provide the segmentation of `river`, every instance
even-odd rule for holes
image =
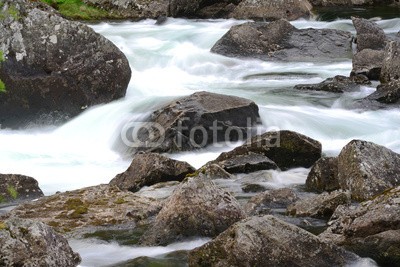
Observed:
[[[95,30],[115,43],[126,54],[132,69],[132,79],[124,99],[108,104],[90,108],[76,118],[61,126],[37,127],[21,130],[0,130],[0,172],[25,174],[36,178],[46,195],[102,183],[108,183],[116,174],[124,171],[130,164],[130,160],[120,156],[114,149],[114,142],[120,133],[119,129],[130,119],[147,113],[163,102],[198,91],[208,91],[239,96],[254,100],[259,106],[264,129],[290,129],[321,141],[324,155],[337,155],[342,147],[352,139],[368,140],[385,146],[400,153],[400,122],[399,109],[368,111],[353,108],[353,100],[364,97],[374,91],[374,87],[363,87],[357,92],[340,94],[297,91],[293,90],[294,85],[304,83],[315,83],[336,75],[349,75],[352,61],[308,63],[273,63],[256,60],[228,58],[208,52],[213,45],[231,26],[244,22],[235,20],[199,20],[169,19],[165,25],[156,27],[154,19],[137,22],[114,22],[89,25]],[[83,241],[72,240],[72,246],[84,256],[82,266],[96,266],[112,264],[142,255],[153,256],[176,250],[198,246],[207,240],[194,240],[164,248],[144,249],[125,247],[115,244],[97,243],[93,240]],[[197,168],[216,157],[222,151],[229,149],[211,147],[200,151],[175,154],[169,156],[186,161]],[[327,28],[347,30],[355,33],[350,19],[339,19],[330,22],[298,20],[291,23],[298,28]],[[295,170],[275,173],[273,182],[278,187],[285,184],[304,183],[308,170]],[[378,24],[388,33],[396,33],[400,28],[400,18],[377,20]]]

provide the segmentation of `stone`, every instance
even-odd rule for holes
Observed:
[[[155,219],[153,226],[141,237],[141,245],[166,245],[170,243],[197,236],[208,237],[214,237],[224,231],[232,224],[244,218],[244,213],[240,205],[232,195],[220,189],[209,179],[201,175],[189,178],[174,192]]]
[[[60,235],[54,232],[52,228],[38,221],[31,220],[14,217],[4,221],[0,221],[0,266],[29,266],[33,267],[50,266],[61,266],[70,267],[77,266],[81,261],[79,254],[73,252],[66,239]]]
[[[351,72],[351,76],[360,75],[365,75],[370,80],[379,80],[384,58],[384,52],[380,50],[365,49],[355,54],[353,58],[352,65],[353,67]]]
[[[357,51],[361,51],[365,49],[384,50],[387,38],[383,30],[375,23],[366,19],[357,17],[353,17],[351,18],[356,31],[357,37],[356,41],[357,45]]]
[[[312,167],[307,177],[306,182],[306,186],[307,190],[316,192],[321,193],[325,191],[329,192],[340,189],[338,178],[338,169],[337,165],[338,163],[336,157],[323,157],[318,160]]]
[[[242,191],[246,193],[253,193],[262,192],[268,189],[264,186],[259,184],[253,183],[249,183],[251,184],[244,184],[242,187]]]
[[[259,215],[263,215],[270,214],[272,209],[286,209],[288,205],[292,204],[299,199],[297,193],[293,189],[287,188],[268,190],[254,196],[246,203],[245,208],[246,213],[248,216]]]
[[[259,118],[258,107],[253,101],[238,97],[207,92],[198,92],[188,96],[184,97],[174,101],[167,105],[153,112],[143,125],[140,125],[134,140],[129,139],[125,140],[118,140],[115,146],[118,151],[125,154],[134,154],[139,151],[160,152],[169,152],[188,151],[205,147],[218,142],[232,142],[245,139],[251,134],[252,127],[259,123]]]
[[[347,263],[357,258],[354,254],[348,252],[330,243],[324,242],[312,234],[298,227],[282,221],[270,215],[260,217],[256,216],[247,218],[233,225],[216,238],[202,246],[189,252],[189,266],[216,266],[220,267],[237,266],[343,266]]]
[[[349,192],[337,191],[327,192],[300,200],[292,204],[287,208],[287,212],[292,216],[303,217],[328,218],[331,216],[339,205],[347,205],[351,203],[351,198]]]
[[[380,79],[382,83],[387,83],[393,80],[399,80],[400,78],[400,41],[389,41],[385,47],[384,58],[381,73],[381,79]]]
[[[359,201],[363,201],[371,198],[383,192],[384,191],[400,184],[400,155],[385,147],[370,142],[359,140],[351,140],[341,151],[338,157],[338,177],[340,188],[346,190],[350,190],[351,192],[352,199]]]
[[[129,168],[124,172],[119,174],[110,181],[110,185],[115,185],[120,189],[135,192],[144,186],[150,186],[157,183],[172,181],[182,181],[186,175],[194,172],[197,170],[185,162],[174,160],[162,155],[154,153],[142,153],[135,155]]]
[[[218,162],[219,167],[220,166],[229,173],[233,174],[238,173],[249,173],[261,170],[268,170],[272,169],[273,170],[278,169],[278,166],[271,160],[267,157],[263,155],[255,153],[251,153],[244,155],[236,155],[232,157]]]
[[[395,104],[400,102],[400,80],[393,80],[389,82],[384,84],[381,84],[377,86],[377,90],[366,98],[366,99],[378,101],[378,102],[388,104]]]
[[[36,199],[44,196],[43,192],[39,187],[38,182],[34,178],[22,175],[14,174],[0,174],[0,206],[7,205],[11,205],[27,201]]]
[[[352,37],[350,32],[330,29],[297,29],[284,19],[280,19],[269,23],[259,22],[249,22],[239,25],[234,26],[222,37],[217,41],[211,49],[211,52],[230,57],[247,58],[255,58],[268,61],[293,61],[302,62],[307,61],[311,62],[330,61],[342,59],[347,59],[352,57],[352,50],[351,45]]]
[[[275,20],[279,19],[296,20],[302,18],[309,18],[311,14],[312,5],[306,0],[274,0],[270,1],[252,0],[242,0],[239,4],[234,10],[231,15],[234,19],[248,19],[265,21],[266,20]]]
[[[332,78],[329,78],[320,83],[316,84],[303,84],[295,85],[293,89],[300,90],[323,91],[329,92],[336,93],[350,92],[359,90],[361,85],[369,85],[370,83],[367,77],[363,75],[359,75],[350,77],[342,76],[343,75],[338,75]]]
[[[234,149],[228,152],[221,153],[214,162],[219,162],[241,155],[247,155],[255,153],[263,155],[267,157],[274,162],[280,169],[285,170],[298,167],[310,168],[321,156],[322,145],[317,141],[307,136],[291,131],[283,130],[281,131],[275,131],[267,132],[263,134],[255,136],[247,140],[245,144]]]
[[[6,92],[0,92],[0,123],[3,127],[18,128],[32,124],[47,124],[60,123],[83,112],[88,107],[109,102],[124,97],[131,76],[131,72],[127,58],[112,42],[82,23],[69,21],[61,17],[52,8],[42,9],[40,4],[25,0],[4,0],[0,14],[5,18],[0,20],[0,49],[5,57],[0,67],[0,79],[5,83]],[[13,15],[8,14],[10,9],[14,10]]]

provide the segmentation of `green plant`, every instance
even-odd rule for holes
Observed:
[[[0,78],[0,93],[2,93],[6,92],[6,88],[4,83]],[[0,50],[0,64],[5,61],[4,55],[3,51]]]
[[[7,190],[9,194],[14,200],[18,197],[18,193],[14,187],[10,185],[7,187]]]
[[[88,20],[96,20],[111,17],[107,11],[94,7],[90,6],[86,4],[81,0],[40,0],[43,2],[51,6],[56,9],[65,17],[73,19]]]
[[[7,229],[7,225],[3,222],[0,221],[0,230],[2,230]]]

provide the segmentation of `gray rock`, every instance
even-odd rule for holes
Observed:
[[[271,160],[267,157],[263,155],[255,153],[251,153],[244,155],[234,155],[234,156],[218,162],[217,164],[228,172],[232,174],[239,173],[249,173],[261,170],[278,169],[278,166]]]
[[[341,6],[353,7],[364,6],[368,6],[372,5],[376,2],[372,0],[310,0],[311,4],[316,7],[319,6],[327,7]]]
[[[235,198],[228,193],[220,189],[209,179],[201,175],[191,178],[181,184],[181,186],[174,192],[155,219],[154,225],[142,236],[141,241],[142,245],[164,245],[190,237],[198,236],[209,237],[214,237],[225,230],[234,223],[244,218],[244,213],[240,205]]]
[[[337,174],[338,176],[337,157],[323,157],[316,162],[311,169],[307,177],[306,184],[307,190],[321,193],[325,191],[330,192],[336,190],[340,188],[338,179]]]
[[[63,266],[67,267],[77,266],[81,260],[79,254],[73,252],[66,239],[52,230],[52,228],[40,222],[36,221],[18,218],[15,217],[2,222],[0,220],[0,266],[7,266],[39,267],[44,266]]]
[[[12,174],[0,174],[0,206],[6,205],[10,205],[39,198],[44,196],[42,191],[39,187],[38,182],[34,178],[22,175]]]
[[[254,183],[250,183],[248,184],[244,184],[242,187],[242,191],[246,193],[253,193],[262,192],[268,189],[264,186],[259,184]]]
[[[357,51],[361,51],[365,49],[384,50],[387,38],[383,30],[375,23],[366,19],[356,17],[352,17],[352,21],[357,33],[357,37],[356,41],[357,45]]]
[[[400,40],[399,42],[393,41],[389,41],[391,42],[388,42],[385,48],[384,58],[381,73],[381,83],[385,83],[389,82],[393,80],[399,80],[400,78]]]
[[[360,75],[365,75],[368,79],[373,80],[379,80],[384,58],[384,52],[380,50],[364,49],[363,50],[355,54],[353,58],[352,63],[353,67],[351,72],[351,76]]]
[[[191,95],[179,99],[153,112],[147,120],[149,122],[140,126],[142,131],[138,131],[136,140],[129,140],[130,144],[121,140],[117,141],[119,149],[122,153],[129,154],[134,154],[140,151],[165,152],[187,151],[197,149],[218,142],[230,142],[245,139],[251,133],[252,127],[256,125],[259,119],[258,106],[252,101],[243,98],[206,92],[198,92]]]
[[[332,78],[329,78],[320,83],[316,84],[304,84],[294,85],[294,89],[300,90],[323,91],[335,93],[339,93],[355,91],[359,90],[361,85],[367,85],[371,83],[366,76],[362,75],[358,75],[349,77],[338,75]]]
[[[247,155],[255,153],[263,155],[275,162],[278,167],[283,170],[286,170],[290,168],[301,167],[310,168],[321,156],[321,150],[322,148],[320,142],[298,133],[286,130],[274,132],[267,132],[261,135],[255,136],[247,140],[245,144],[236,148],[231,151],[222,153],[214,162],[219,162],[241,155]]]
[[[296,193],[293,189],[285,188],[280,189],[268,190],[257,195],[251,198],[245,206],[245,211],[248,216],[270,214],[272,209],[285,209],[291,204],[299,199]]]
[[[377,90],[366,98],[366,99],[378,101],[378,102],[388,104],[392,104],[399,103],[400,97],[400,80],[393,80],[387,83],[378,85]]]
[[[63,120],[78,115],[86,108],[97,104],[106,103],[124,96],[131,76],[131,71],[126,57],[113,43],[83,24],[66,20],[61,17],[52,9],[40,10],[38,4],[31,1],[21,0],[4,0],[1,11],[0,32],[0,50],[4,55],[5,59],[0,68],[0,78],[6,85],[6,93],[0,93],[0,123],[4,127],[10,127],[17,128],[32,123],[52,123],[58,119]]]
[[[197,170],[185,162],[174,160],[162,155],[154,153],[143,153],[135,155],[131,164],[126,171],[118,175],[110,181],[110,185],[114,185],[123,190],[128,190],[134,192],[139,190],[144,186],[150,186],[157,183],[171,181],[182,181],[186,175],[194,172]]]
[[[199,9],[197,13],[196,13],[198,17],[207,19],[214,18],[212,19],[221,18],[229,18],[230,14],[233,12],[236,7],[236,3],[241,1],[239,0],[229,0],[225,1],[217,1],[217,2],[210,5],[208,5]]]
[[[244,0],[235,8],[231,15],[233,18],[240,19],[267,20],[285,19],[290,20],[295,20],[301,18],[309,18],[311,14],[312,5],[306,0],[274,0],[270,1],[252,0]]]
[[[199,171],[211,179],[228,179],[232,178],[232,175],[226,171],[220,166],[218,164],[212,163],[207,163],[206,165],[201,168],[200,169]]]
[[[234,26],[220,39],[216,43],[211,49],[212,52],[230,57],[249,58],[257,58],[262,60],[293,61],[308,61],[315,62],[336,60],[346,58],[350,58],[352,55],[351,43],[352,37],[350,33],[344,31],[329,29],[298,29],[291,25],[288,21],[282,19],[268,23],[260,23],[250,22]]]
[[[201,4],[204,1],[200,0],[170,0],[169,7],[169,15],[173,17],[182,17],[182,16],[186,17],[190,17],[194,16],[199,9]]]
[[[307,216],[309,217],[324,218],[329,218],[334,212],[339,205],[347,205],[351,203],[351,198],[349,192],[338,191],[334,191],[329,193],[327,192],[300,200],[290,205],[287,209],[288,213],[293,216],[303,217]]]
[[[128,19],[137,20],[150,18],[153,19],[163,16],[168,15],[168,10],[169,0],[155,0],[150,1],[144,0],[83,0],[83,2],[91,6],[99,8],[108,12],[111,17],[121,19]]]
[[[344,266],[348,261],[355,260],[356,256],[330,243],[323,242],[319,238],[308,232],[293,225],[284,222],[270,215],[260,217],[251,217],[243,220],[233,225],[227,230],[213,240],[206,244],[189,252],[189,266],[216,266],[220,267],[237,266]]]
[[[400,155],[384,147],[370,142],[358,140],[353,140],[342,149],[338,157],[338,178],[341,189],[350,190],[351,192],[352,199],[360,201],[366,200],[371,198],[394,186],[400,185]]]

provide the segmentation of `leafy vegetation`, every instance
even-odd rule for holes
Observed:
[[[2,93],[6,92],[6,88],[4,83],[0,78],[0,93]],[[0,66],[2,61],[3,63],[4,59],[5,61],[3,51],[0,50]]]
[[[7,187],[7,190],[9,194],[14,200],[18,197],[18,193],[14,187],[10,185]]]
[[[108,12],[104,10],[95,7],[89,6],[82,2],[82,0],[40,0],[43,2],[51,6],[60,12],[64,17],[73,19],[84,20],[99,20],[97,19],[111,18]]]

